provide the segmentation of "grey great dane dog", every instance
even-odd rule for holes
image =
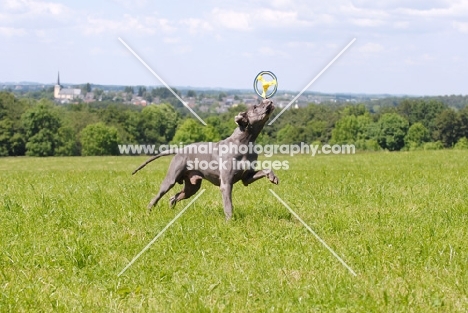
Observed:
[[[265,99],[260,103],[251,107],[245,112],[241,112],[235,117],[235,121],[238,125],[230,137],[215,143],[202,142],[185,146],[181,151],[167,151],[154,156],[138,167],[132,174],[134,174],[151,162],[162,156],[175,155],[170,164],[168,172],[160,187],[158,194],[152,199],[148,206],[149,211],[176,183],[184,184],[184,188],[170,199],[171,208],[180,200],[191,198],[200,188],[203,178],[220,187],[222,195],[226,220],[231,219],[233,214],[232,197],[233,185],[240,180],[246,186],[265,176],[274,184],[278,184],[279,180],[271,169],[263,169],[256,171],[254,167],[236,166],[244,164],[250,164],[258,159],[258,155],[252,151],[241,151],[241,146],[248,146],[253,144],[268,120],[275,107],[271,100]],[[204,163],[216,166],[193,166]]]

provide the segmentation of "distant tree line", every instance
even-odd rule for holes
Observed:
[[[230,135],[236,126],[234,122],[234,115],[247,108],[243,106],[232,108],[226,113],[215,115],[201,115],[209,126],[204,126],[180,109],[169,103],[141,107],[110,102],[100,102],[93,104],[78,104],[58,105],[47,99],[38,100],[19,98],[8,92],[0,92],[0,156],[64,156],[87,155],[115,155],[119,153],[118,144],[145,144],[190,143],[198,141],[217,141]],[[456,110],[437,100],[407,99],[394,106],[383,107],[378,113],[374,113],[363,104],[311,104],[304,108],[287,110],[272,126],[267,126],[256,142],[264,144],[270,143],[287,144],[304,142],[311,143],[354,144],[361,150],[387,150],[391,151],[406,150],[455,148],[468,149],[468,106]]]

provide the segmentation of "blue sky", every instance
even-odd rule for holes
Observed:
[[[278,76],[279,89],[298,91],[308,84],[354,37],[358,40],[308,90],[326,92],[376,93],[424,95],[468,94],[468,1],[441,1],[437,0],[395,1],[346,0],[328,1],[277,0],[263,1],[158,1],[138,0],[70,1],[0,0],[0,82],[34,81],[44,83],[53,83],[60,69],[62,82],[79,83],[138,85],[160,85],[156,78],[132,56],[119,41],[118,36],[124,40],[171,86],[251,88],[254,77],[260,70],[271,70]]]

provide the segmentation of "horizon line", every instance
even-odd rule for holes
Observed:
[[[344,91],[336,92],[328,92],[308,90],[303,93],[305,94],[309,93],[327,95],[361,95],[370,96],[403,97],[426,97],[449,96],[468,96],[468,94],[438,94],[434,95],[424,94],[390,93],[355,92],[342,92]],[[218,91],[234,91],[249,92],[250,89],[246,88],[220,87],[206,87],[184,86],[171,86],[174,88],[181,90],[199,90],[203,91],[207,90]],[[149,87],[156,88],[160,87],[165,88],[165,85],[148,85],[138,84],[134,85],[124,84],[102,84],[86,82],[84,83],[61,83],[61,85],[67,85],[74,86],[90,84],[92,86],[101,86],[124,87],[130,86],[131,87]],[[57,83],[43,83],[35,82],[21,81],[19,82],[0,82],[0,85],[7,86],[41,86],[39,85],[48,86],[55,86]],[[278,90],[279,93],[294,93],[298,91],[287,89],[289,90]],[[252,89],[251,93],[255,93]]]

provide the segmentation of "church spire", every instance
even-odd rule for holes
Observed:
[[[59,73],[58,71],[57,85],[60,85],[60,78]]]

